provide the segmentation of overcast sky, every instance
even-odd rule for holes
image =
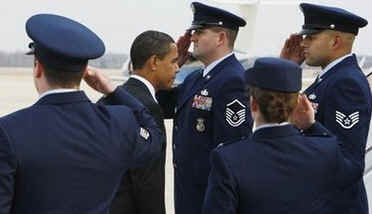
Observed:
[[[51,13],[66,16],[84,24],[94,31],[104,40],[107,52],[122,53],[128,53],[132,41],[139,33],[150,29],[163,31],[169,33],[173,38],[177,39],[191,23],[192,15],[190,8],[191,0],[117,0],[97,1],[65,0],[61,1],[39,0],[27,1],[13,0],[11,1],[3,1],[0,7],[0,50],[10,52],[26,50],[27,45],[30,41],[25,32],[25,22],[31,16],[38,13]],[[262,4],[258,10],[253,43],[249,51],[250,55],[277,55],[285,39],[290,33],[299,31],[303,22],[303,17],[298,8],[298,0],[271,0],[270,2],[282,2],[295,4],[274,5]],[[342,7],[363,17],[372,22],[372,4],[370,0],[314,0],[309,2]],[[372,24],[361,30],[354,48],[355,53],[372,55]],[[236,13],[240,13],[238,7],[210,0],[200,0],[202,2],[230,10]],[[243,40],[247,37],[242,33],[238,39]],[[262,2],[269,2],[268,0],[262,0]],[[231,0],[235,1],[245,1],[243,0]]]

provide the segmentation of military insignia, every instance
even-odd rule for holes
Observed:
[[[205,89],[201,91],[201,95],[205,96],[209,96],[207,95],[209,94],[207,89]]]
[[[318,108],[319,104],[317,103],[311,102],[311,104],[315,114],[318,112]]]
[[[140,136],[146,140],[148,140],[149,136],[150,138],[150,133],[145,129],[141,127],[140,128]]]
[[[311,100],[314,100],[318,97],[314,94],[311,94],[307,97]]]
[[[219,143],[221,144],[218,144],[216,148],[218,148],[224,146],[224,143]]]
[[[322,81],[322,79],[321,79],[319,74],[318,74],[315,80],[315,83],[318,83]]]
[[[244,122],[245,122],[246,110],[246,106],[241,103],[238,99],[236,99],[230,103],[226,105],[226,109],[225,114],[226,120],[230,126],[234,127],[238,127],[240,125]]]
[[[353,126],[359,122],[359,113],[358,111],[353,113],[349,115],[346,115],[341,112],[337,111],[336,112],[336,121],[341,127],[345,129],[349,129],[353,127]]]
[[[196,130],[200,132],[204,132],[206,128],[205,125],[205,120],[203,118],[199,118],[195,121],[197,122],[196,125]]]
[[[192,107],[197,109],[209,111],[211,110],[213,101],[212,97],[203,96],[201,95],[195,95],[193,100]]]

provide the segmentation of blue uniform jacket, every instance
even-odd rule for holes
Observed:
[[[201,213],[201,209],[207,184],[210,167],[209,157],[210,153],[218,144],[233,141],[237,141],[250,135],[252,121],[249,106],[249,101],[248,97],[244,95],[244,88],[245,84],[243,68],[234,55],[232,55],[223,60],[204,77],[202,77],[202,71],[195,71],[186,78],[183,84],[173,91],[173,97],[168,94],[158,94],[158,99],[165,113],[167,118],[174,118],[173,133],[173,154],[175,174],[175,209],[177,214],[190,213],[196,214]]]
[[[108,214],[110,203],[119,184],[121,176],[129,168],[140,166],[159,154],[164,141],[162,133],[150,116],[144,112],[144,107],[124,91],[116,91],[112,96],[133,109],[117,106],[104,106],[91,103],[86,95],[81,91],[46,95],[30,107],[0,118],[0,213],[25,214],[67,214]]]
[[[212,168],[211,172],[203,210],[203,214],[283,214],[300,213],[335,214],[343,212],[335,212],[335,208],[330,202],[334,198],[338,188],[344,188],[362,177],[362,171],[360,165],[360,159],[349,158],[353,150],[347,147],[340,148],[335,137],[328,132],[320,123],[315,123],[304,135],[291,125],[286,125],[278,127],[268,127],[257,130],[250,139],[218,147],[211,155]]]
[[[328,71],[322,76],[322,80],[314,82],[305,92],[309,99],[313,104],[316,110],[316,120],[322,124],[342,141],[344,141],[345,147],[349,146],[357,149],[352,154],[357,158],[361,157],[361,165],[364,170],[364,160],[365,150],[371,117],[372,101],[371,91],[368,83],[357,62],[356,56],[353,55],[346,58]],[[362,214],[368,213],[368,203],[364,184],[362,178],[334,199],[339,205],[341,210],[345,213],[355,214],[354,213]]]

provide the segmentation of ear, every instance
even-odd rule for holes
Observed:
[[[34,76],[36,78],[40,78],[44,72],[45,71],[43,66],[36,58],[35,61]]]
[[[331,43],[331,48],[333,49],[337,49],[341,47],[342,47],[342,45],[343,41],[341,36],[340,35],[336,35],[332,38]]]
[[[158,63],[158,59],[156,55],[152,55],[147,61],[149,67],[150,66],[151,71],[156,71],[157,69]]]
[[[218,34],[218,43],[216,44],[221,45],[227,42],[227,35],[225,31],[220,31]]]
[[[250,96],[250,107],[252,112],[254,112],[258,111],[258,104],[253,97],[254,96]]]

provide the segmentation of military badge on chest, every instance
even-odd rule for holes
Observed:
[[[193,99],[192,106],[192,108],[204,111],[211,111],[212,106],[213,102],[213,98],[209,96],[209,93],[207,89],[204,89],[200,91],[200,94],[196,94]],[[201,133],[206,131],[206,118],[205,118],[200,117],[196,119],[195,128],[197,131]]]
[[[313,93],[309,95],[308,94],[308,98],[311,103],[314,110],[315,115],[318,111],[318,107],[319,105],[316,101],[317,96]]]
[[[196,94],[193,99],[192,106],[192,108],[198,109],[200,110],[211,111],[213,101],[212,97],[208,96],[208,94],[209,94],[207,89],[205,89],[200,92],[200,95]]]
[[[197,118],[196,123],[196,130],[199,132],[204,132],[206,128],[205,123],[205,119],[201,118]]]
[[[226,120],[229,125],[233,127],[237,127],[246,121],[246,106],[243,104],[237,99],[236,99],[230,103],[226,105],[225,116]]]

